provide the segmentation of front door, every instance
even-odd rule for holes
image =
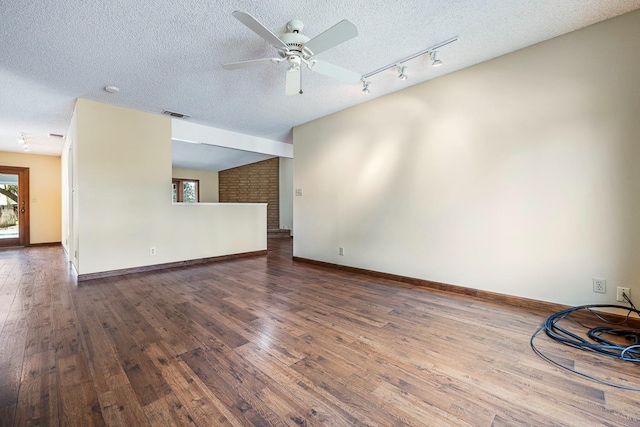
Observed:
[[[0,166],[0,247],[15,246],[27,246],[29,242],[29,168]]]

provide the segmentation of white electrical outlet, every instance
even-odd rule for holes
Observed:
[[[617,293],[616,300],[620,302],[626,302],[626,301],[623,296],[623,291],[630,300],[631,297],[630,292],[630,288],[621,287],[617,287]]]
[[[606,279],[601,279],[593,278],[593,292],[598,293],[606,293]]]
[[[150,256],[155,256],[156,254],[156,247],[151,247],[150,246],[149,251]]]
[[[344,249],[343,247],[339,247],[339,254],[340,256],[344,256]]]
[[[295,192],[295,196],[299,196],[297,197],[303,196],[303,189],[299,188],[301,189],[296,189]]]

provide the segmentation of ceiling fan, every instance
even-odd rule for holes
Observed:
[[[302,94],[301,85],[301,65],[304,64],[311,70],[350,84],[358,83],[361,79],[360,74],[314,58],[318,54],[356,37],[358,33],[354,24],[346,20],[341,21],[312,39],[300,34],[303,28],[303,22],[296,20],[292,20],[287,23],[287,32],[279,37],[274,34],[249,13],[234,11],[232,15],[242,23],[277,49],[279,57],[267,58],[223,64],[223,68],[231,70],[262,65],[270,62],[275,63],[286,62],[288,66],[286,77],[286,95]]]

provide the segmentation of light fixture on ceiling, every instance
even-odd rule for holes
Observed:
[[[121,90],[116,86],[112,85],[108,85],[104,87],[105,88],[103,89],[109,93],[115,94],[113,93],[117,93]]]
[[[399,63],[396,67],[398,72],[398,78],[401,80],[407,80],[408,78],[407,74],[406,76],[406,71],[407,67],[405,66],[401,66]]]
[[[443,65],[443,63],[438,57],[438,51],[434,51],[436,50],[430,52],[430,57],[432,61],[432,66],[434,67],[438,67],[442,65]]]
[[[459,40],[457,36],[437,44],[389,64],[379,68],[371,72],[362,75],[361,79],[364,83],[369,78],[391,68],[396,67],[398,71],[398,77],[402,80],[407,79],[406,71],[406,67],[401,65],[406,62],[428,53],[432,61],[432,66],[438,66],[443,64],[438,58],[436,49],[438,49]],[[362,92],[369,93],[364,91],[364,87]]]
[[[23,132],[19,135],[18,142],[19,143],[23,144],[23,148],[25,152],[29,150],[27,138],[25,136]]]
[[[363,87],[362,92],[369,95],[370,91],[369,87],[371,83],[367,81],[363,80],[362,81]]]

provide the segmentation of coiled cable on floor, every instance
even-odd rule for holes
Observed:
[[[630,307],[602,304],[582,305],[566,309],[553,314],[535,331],[530,340],[530,344],[533,351],[545,360],[561,368],[603,384],[629,390],[640,391],[640,387],[635,387],[612,383],[605,380],[599,379],[561,364],[551,359],[535,346],[534,340],[543,329],[547,336],[566,345],[605,356],[628,362],[640,362],[640,330],[615,328],[611,326],[600,326],[589,328],[578,321],[568,316],[582,310],[586,310],[602,321],[610,325],[621,325],[626,323],[632,313],[640,314],[627,295],[623,292],[623,298],[629,303]],[[597,313],[594,309],[604,309],[614,308],[628,310],[625,319],[620,322],[613,322],[605,318],[601,313]],[[587,338],[582,337],[562,327],[557,323],[566,319],[588,329]],[[631,345],[622,345],[603,337],[607,335],[624,337]]]

